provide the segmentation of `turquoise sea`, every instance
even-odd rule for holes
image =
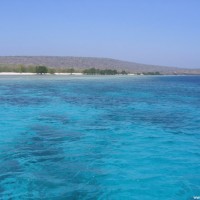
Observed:
[[[72,76],[0,76],[0,199],[7,200],[41,199],[46,200],[97,200],[121,200],[183,200],[200,199],[200,76],[82,76],[78,77]]]

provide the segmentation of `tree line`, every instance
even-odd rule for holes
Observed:
[[[107,69],[100,69],[92,68],[81,70],[76,70],[73,68],[52,68],[45,66],[30,66],[19,65],[15,66],[0,66],[0,72],[10,72],[27,73],[31,73],[44,74],[48,73],[52,74],[57,73],[81,73],[89,75],[98,75],[96,74],[103,75],[109,75],[124,74],[128,74],[127,72],[123,70],[124,71],[118,72],[117,70]]]
[[[58,73],[74,73],[75,71],[75,69],[73,68],[61,69],[63,68],[53,68],[45,66],[31,66],[17,65],[13,66],[9,65],[0,65],[0,72],[8,72],[25,73],[31,73],[44,74],[48,73],[53,74],[57,72]]]
[[[89,68],[91,69],[87,69],[83,70],[83,73],[89,75],[114,75],[121,74],[125,75],[129,73],[125,71],[124,70],[120,72],[116,70],[108,69],[103,69]]]
[[[114,69],[102,69],[92,68],[80,70],[72,68],[55,68],[44,66],[23,66],[25,65],[10,66],[0,65],[0,72],[9,72],[26,73],[30,73],[43,74],[50,73],[48,74],[63,73],[82,73],[88,75],[116,75],[118,74],[123,75],[127,75],[128,73],[126,70],[118,71]],[[160,72],[145,72],[141,73],[137,73],[137,75],[142,75],[140,74],[147,75],[161,75]]]

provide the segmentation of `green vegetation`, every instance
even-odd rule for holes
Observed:
[[[72,74],[73,73],[75,73],[75,69],[73,68],[71,68],[67,71]]]
[[[36,73],[39,74],[46,74],[48,72],[48,68],[45,66],[36,66]]]
[[[143,72],[141,73],[137,73],[137,75],[163,75],[159,72]]]
[[[127,75],[128,73],[124,70],[122,70],[121,73],[123,75]]]
[[[55,74],[56,72],[56,70],[52,68],[48,68],[48,73],[51,74]]]
[[[48,68],[45,66],[35,66],[29,65],[31,66],[17,65],[0,65],[0,72],[9,72],[26,73],[34,73],[41,74],[50,73],[52,74],[56,72],[56,70],[52,68]]]
[[[107,69],[102,69],[90,68],[91,69],[87,69],[83,70],[83,73],[89,75],[114,75],[121,74],[126,75],[127,73],[126,71],[118,72],[117,70]]]
[[[0,68],[0,72],[11,72],[24,73],[28,72],[32,73],[36,73],[36,67],[31,65],[27,67],[27,66],[22,65],[18,65],[14,66],[15,65],[11,66],[13,65],[2,65],[1,63]]]
[[[71,73],[69,74],[78,73],[82,73],[88,75],[126,75],[129,73],[124,70],[120,71],[118,71],[114,69],[103,69],[91,68],[82,70],[78,69],[70,68],[55,68],[44,66],[35,66],[31,65],[27,66],[21,65],[6,65],[0,64],[0,72],[8,72],[27,73],[32,73],[43,74],[50,73],[48,74],[63,73]],[[137,75],[161,75],[160,72],[144,72],[142,73],[137,73]]]
[[[144,72],[141,74],[146,75],[161,75],[160,72]]]

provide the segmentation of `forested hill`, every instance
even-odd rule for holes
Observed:
[[[125,70],[131,73],[154,72],[159,72],[163,74],[200,74],[200,69],[186,69],[182,68],[170,67],[143,64],[118,60],[107,58],[84,57],[72,57],[68,56],[64,57],[56,56],[0,56],[0,66],[13,66],[22,64],[22,65],[26,66],[35,65],[33,66],[42,65],[49,67],[60,68],[67,68],[84,69],[88,68],[107,69]]]

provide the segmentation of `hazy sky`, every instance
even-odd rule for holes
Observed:
[[[86,56],[107,57],[138,62],[143,63],[194,68],[200,67],[200,0],[0,0],[0,55],[47,55],[70,56]]]

